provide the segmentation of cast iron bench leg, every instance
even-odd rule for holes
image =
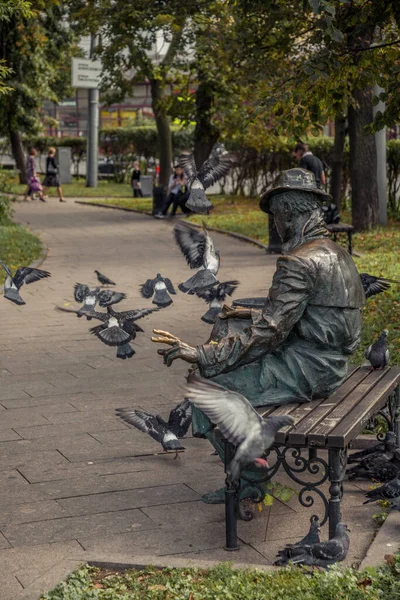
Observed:
[[[394,417],[395,421],[394,426],[394,431],[396,435],[396,439],[397,447],[400,448],[400,386],[397,386],[395,390],[394,389],[395,401],[395,412]]]
[[[239,499],[238,497],[240,484],[231,484],[226,481],[225,498],[225,513],[226,535],[226,543],[225,550],[230,551],[238,550],[237,535],[237,507]],[[224,461],[225,473],[227,472],[227,468],[235,453],[235,448],[232,444],[225,440],[225,452]]]
[[[343,471],[340,458],[340,449],[329,449],[329,478],[330,484],[329,493],[330,497],[329,502],[329,540],[333,537],[335,533],[337,524],[341,521],[341,514],[342,484]]]

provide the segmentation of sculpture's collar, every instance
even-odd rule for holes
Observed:
[[[289,241],[282,245],[282,249],[284,253],[291,251],[305,243],[318,238],[329,236],[322,214],[320,210],[314,210],[311,214],[310,218],[308,219],[301,230],[293,237]]]

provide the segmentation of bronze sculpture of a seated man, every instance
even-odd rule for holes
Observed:
[[[245,395],[254,406],[279,405],[291,402],[304,402],[328,396],[346,379],[348,368],[348,357],[358,348],[361,331],[361,308],[365,302],[365,296],[357,268],[347,251],[328,238],[321,208],[320,200],[331,196],[316,187],[313,173],[302,169],[290,169],[279,176],[273,187],[261,197],[260,209],[272,215],[283,244],[283,255],[279,257],[268,298],[263,309],[225,308],[217,319],[208,342],[196,348],[191,347],[169,334],[153,340],[173,345],[168,350],[159,350],[168,366],[178,357],[196,365],[203,377],[212,378],[221,385]],[[206,435],[216,446],[211,425],[203,414],[194,409],[193,430],[195,435]]]

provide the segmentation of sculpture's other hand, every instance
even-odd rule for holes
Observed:
[[[157,352],[163,357],[165,365],[170,366],[175,359],[180,358],[190,363],[197,363],[197,349],[183,342],[179,338],[168,332],[154,329],[153,332],[158,336],[151,338],[153,342],[166,344],[173,347],[164,350],[160,349]]]
[[[222,312],[218,315],[220,319],[224,320],[225,319],[232,318],[251,319],[251,310],[246,308],[233,308],[228,306],[224,304],[222,310]]]

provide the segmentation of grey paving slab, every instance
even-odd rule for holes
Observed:
[[[32,502],[21,504],[15,504],[7,506],[2,506],[0,521],[0,528],[11,523],[24,523],[40,521],[44,521],[61,517],[69,516],[68,511],[63,508],[58,502],[51,500],[43,500],[45,501]]]

